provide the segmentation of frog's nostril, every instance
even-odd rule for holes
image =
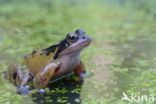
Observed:
[[[84,37],[83,35],[82,39],[86,39],[85,35]]]

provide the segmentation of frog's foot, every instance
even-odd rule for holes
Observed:
[[[18,86],[17,89],[17,93],[20,94],[26,95],[30,93],[30,89],[29,85],[20,85],[22,86]]]
[[[20,86],[25,85],[30,81],[33,79],[33,75],[31,73],[27,72],[22,72],[22,70],[19,66],[15,64],[11,64],[10,66],[9,64],[8,70],[3,73],[4,79],[7,80],[12,83],[16,86]]]
[[[86,76],[86,73],[84,65],[81,61],[80,64],[76,66],[76,68],[74,70],[75,75],[78,76],[77,82],[78,81],[83,81]]]

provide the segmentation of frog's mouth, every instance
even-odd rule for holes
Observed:
[[[69,54],[75,52],[80,51],[84,48],[90,45],[90,44],[92,40],[91,38],[87,36],[85,39],[81,39],[67,48],[60,53],[60,55]]]

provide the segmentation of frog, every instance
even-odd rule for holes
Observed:
[[[15,85],[16,86],[21,88],[21,86],[29,85],[27,84],[30,82],[32,82],[34,87],[40,89],[45,88],[49,83],[49,82],[60,78],[63,76],[65,76],[70,73],[74,73],[80,80],[83,80],[85,75],[86,71],[85,67],[81,59],[80,55],[83,50],[87,47],[89,46],[92,41],[92,39],[86,33],[83,29],[79,28],[81,29],[77,29],[73,32],[68,33],[65,37],[65,38],[58,42],[59,43],[54,44],[47,48],[39,50],[34,50],[32,53],[25,55],[24,60],[25,65],[27,69],[25,72],[24,72],[22,68],[19,67],[19,65],[13,64],[9,66],[8,71],[5,71],[4,74],[4,78]]]

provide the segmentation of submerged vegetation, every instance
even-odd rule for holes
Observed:
[[[85,29],[88,34],[92,37],[93,43],[81,55],[89,75],[83,84],[78,83],[74,84],[74,89],[68,78],[64,80],[51,85],[51,89],[46,88],[46,93],[37,97],[35,90],[32,95],[18,95],[14,86],[4,80],[0,76],[0,103],[8,104],[35,103],[33,102],[41,103],[48,102],[46,103],[56,102],[64,104],[65,103],[70,102],[69,98],[74,93],[75,98],[72,98],[75,103],[92,104],[123,104],[128,103],[135,104],[135,102],[120,101],[123,96],[123,92],[129,95],[132,93],[139,93],[140,95],[151,95],[155,96],[155,102],[142,102],[137,104],[156,103],[156,86],[155,88],[156,80],[156,28],[156,1],[154,0],[115,0],[99,0],[95,1],[87,0],[69,0],[65,1],[61,0],[26,0],[28,1],[20,0],[1,0],[0,5],[0,73],[7,69],[8,64],[13,62],[22,63],[22,59],[25,54],[29,53],[35,49],[41,49],[49,46],[59,41],[69,32],[81,27]],[[69,85],[63,83],[68,81]]]

